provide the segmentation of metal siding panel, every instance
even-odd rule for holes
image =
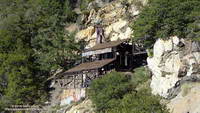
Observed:
[[[98,54],[100,54],[112,52],[112,48],[106,48],[104,49],[99,50],[84,52],[86,53],[82,53],[82,57],[93,55]]]

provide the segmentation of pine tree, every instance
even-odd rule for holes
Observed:
[[[198,0],[149,0],[149,1],[148,5],[146,5],[139,15],[139,17],[133,22],[133,26],[132,27],[134,31],[133,35],[134,37],[133,39],[137,41],[138,40],[142,41],[148,47],[154,43],[156,39],[161,38],[168,38],[171,36],[177,36],[181,38],[188,38],[194,40],[199,40],[200,38],[200,28],[199,24],[200,20],[199,14],[200,16],[200,1]]]
[[[0,14],[1,18],[0,25],[0,87],[0,106],[14,104],[38,104],[42,103],[47,100],[48,91],[48,87],[46,81],[49,76],[50,76],[51,72],[59,68],[68,68],[75,60],[78,56],[80,51],[80,45],[77,41],[76,43],[73,35],[68,33],[64,30],[65,23],[67,23],[70,21],[74,21],[75,14],[68,8],[70,4],[67,0],[11,0],[1,0]]]

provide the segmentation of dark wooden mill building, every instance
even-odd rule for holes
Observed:
[[[133,68],[132,61],[133,63],[132,50],[132,45],[128,44],[129,40],[118,40],[120,41],[116,41],[101,43],[98,44],[93,47],[86,50],[82,53],[82,63],[70,69],[62,74],[63,81],[62,83],[62,87],[65,88],[81,88],[88,87],[91,81],[92,80],[102,76],[108,72],[113,71],[111,70],[122,71],[128,71],[132,69]]]
[[[142,49],[138,49],[136,45],[130,44],[130,40],[126,39],[127,40],[121,40],[106,42],[102,41],[103,37],[104,39],[103,33],[98,33],[100,34],[99,36],[97,31],[97,43],[94,47],[87,49],[82,52],[82,63],[68,70],[62,74],[59,78],[60,79],[56,79],[57,82],[65,91],[66,92],[63,97],[61,103],[69,103],[72,101],[76,101],[85,96],[85,91],[84,89],[88,87],[90,85],[91,81],[97,78],[101,77],[107,73],[113,71],[111,70],[120,71],[127,71],[131,70],[138,65],[142,65],[138,62],[142,62],[142,60],[146,60],[147,55],[146,54]],[[98,30],[102,32],[104,30]]]
[[[121,71],[123,72],[132,70],[135,66],[140,65],[139,63],[138,65],[138,61],[145,60],[146,56],[146,52],[140,52],[140,54],[133,54],[133,47],[130,43],[129,45],[130,40],[117,40],[119,41],[114,41],[101,43],[97,44],[93,47],[85,50],[82,54],[82,63],[68,70],[62,74],[62,78],[59,82],[61,83],[61,87],[68,89],[75,88],[84,88],[89,86],[90,82],[94,79],[98,78],[113,70],[117,71]]]

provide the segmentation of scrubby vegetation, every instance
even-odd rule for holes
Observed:
[[[97,110],[98,111],[106,112],[108,110],[114,107],[115,107],[115,105],[119,104],[119,101],[116,100],[123,98],[124,94],[125,94],[132,91],[132,89],[130,81],[130,76],[125,76],[121,73],[116,72],[112,72],[112,73],[105,75],[103,78],[99,79],[93,81],[89,91],[89,96],[94,103],[95,103]]]
[[[151,47],[151,46],[157,38],[167,38],[174,35],[178,36],[182,38],[189,38],[195,40],[200,40],[200,16],[199,18],[200,12],[200,1],[198,0],[149,0],[149,2],[147,6],[145,6],[139,15],[139,17],[133,22],[133,26],[132,27],[134,31],[133,38],[135,40],[139,40],[146,45],[147,48]]]
[[[80,9],[83,11],[87,10],[87,8],[88,4],[94,1],[95,0],[81,0],[80,3]]]
[[[133,75],[126,75],[123,73],[116,72],[112,72],[106,75],[99,79],[93,81],[90,88],[88,92],[89,97],[92,101],[96,107],[97,113],[149,113],[153,112],[160,113],[168,113],[168,112],[165,106],[160,104],[160,100],[159,97],[152,95],[149,87],[148,80],[149,76],[146,72],[144,67],[136,69],[135,68]]]
[[[66,69],[70,67],[77,59],[79,55],[80,49],[80,44],[75,42],[73,34],[67,33],[64,29],[64,27],[67,23],[76,21],[76,14],[72,10],[71,3],[67,0],[1,0],[0,5],[0,72],[0,110],[2,110],[4,105],[19,104],[39,104],[43,103],[47,100],[48,96],[48,82],[46,82],[47,78],[58,69]]]
[[[0,112],[7,106],[14,104],[29,104],[31,105],[44,103],[48,98],[48,82],[46,82],[47,78],[60,69],[68,69],[79,59],[82,43],[75,41],[74,36],[76,34],[66,32],[65,29],[66,24],[77,21],[77,15],[73,10],[76,4],[74,0],[1,0],[0,3]],[[147,48],[151,48],[151,46],[157,38],[165,38],[176,35],[182,38],[189,38],[195,40],[200,40],[200,0],[149,0],[149,4],[143,7],[141,0],[130,0],[138,6],[138,9],[142,9],[139,15],[133,23],[132,28],[134,32],[134,40],[142,42]],[[123,73],[113,72],[104,76],[104,77],[93,82],[89,91],[89,96],[95,105],[97,112],[120,113],[148,113],[150,112],[163,113],[167,112],[165,107],[159,103],[159,97],[151,95],[148,87],[148,76],[146,73],[144,68],[139,68],[134,71],[133,76],[126,75]],[[87,8],[88,4],[94,0],[81,0],[79,6],[83,14],[89,15],[89,11]],[[149,51],[149,56],[153,56],[152,50]],[[185,94],[187,94],[188,89],[186,86]],[[127,2],[126,0],[121,1]]]

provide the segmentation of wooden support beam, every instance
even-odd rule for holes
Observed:
[[[132,40],[132,54],[136,53],[135,52],[135,47],[136,49],[134,42]]]
[[[140,51],[142,52],[133,53],[133,55],[138,55],[143,54],[147,54],[147,52],[145,51]]]
[[[76,83],[75,85],[76,81],[76,75],[74,75],[73,78],[74,88],[76,88]]]
[[[84,87],[83,74],[82,72],[81,77],[82,81],[81,79],[82,84],[81,82],[81,87]]]

